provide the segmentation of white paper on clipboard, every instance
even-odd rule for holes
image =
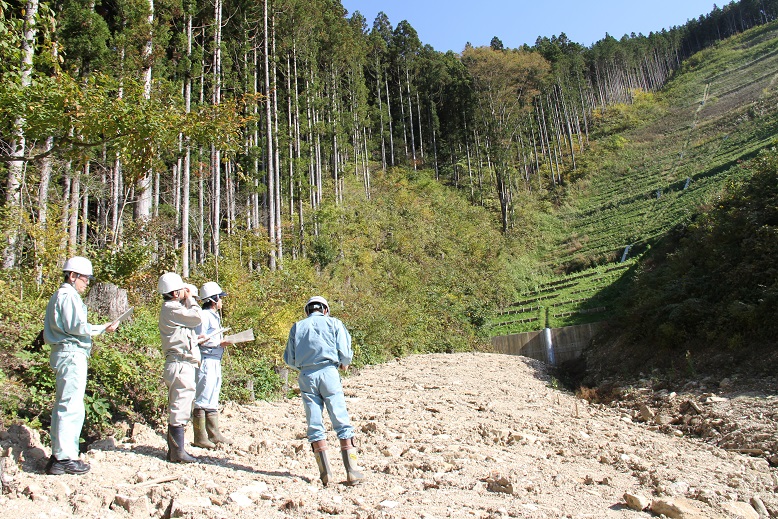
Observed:
[[[224,341],[228,343],[233,344],[252,341],[255,339],[252,327],[244,331],[224,337]]]
[[[215,336],[219,334],[230,330],[231,328],[227,327],[225,328],[221,328],[216,330],[200,339],[198,339],[198,344],[202,344],[206,342]]]
[[[113,326],[120,323],[125,321],[131,317],[133,315],[134,307],[130,307],[129,309],[122,314],[112,322],[111,322],[109,326]]]

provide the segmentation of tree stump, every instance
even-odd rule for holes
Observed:
[[[285,366],[276,364],[273,368],[275,372],[279,377],[281,384],[281,390],[283,394],[287,394],[290,388],[289,381],[289,369]]]
[[[96,283],[91,288],[85,300],[85,302],[90,309],[102,316],[106,316],[110,319],[116,319],[129,308],[127,295],[127,291],[113,284],[107,283]]]

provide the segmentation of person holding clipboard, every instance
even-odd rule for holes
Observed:
[[[197,330],[200,351],[202,360],[196,372],[196,390],[193,414],[194,433],[195,437],[193,444],[198,447],[212,449],[218,444],[232,445],[232,441],[221,434],[219,427],[219,396],[222,383],[222,368],[221,363],[224,352],[224,346],[228,343],[222,333],[228,329],[222,329],[220,312],[223,304],[223,298],[227,295],[216,282],[207,282],[198,290],[202,306],[202,321]]]
[[[56,393],[51,419],[51,433],[52,454],[44,470],[51,475],[71,474],[78,475],[87,473],[91,466],[79,459],[79,440],[85,417],[84,399],[87,382],[88,359],[92,349],[92,337],[108,332],[113,332],[119,327],[120,319],[106,325],[91,325],[87,319],[87,308],[81,297],[94,277],[91,260],[81,256],[76,256],[67,260],[63,267],[64,280],[62,284],[49,300],[44,320],[44,341],[51,346],[50,365],[56,375]]]

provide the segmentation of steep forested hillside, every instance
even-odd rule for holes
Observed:
[[[662,254],[675,247],[678,236],[704,214],[715,208],[733,182],[744,182],[754,171],[764,169],[764,158],[755,159],[760,152],[775,146],[778,123],[776,104],[778,97],[774,75],[778,65],[775,43],[778,39],[778,26],[768,23],[692,56],[679,68],[661,91],[637,95],[630,104],[615,105],[595,113],[591,147],[580,159],[565,188],[558,212],[543,220],[546,243],[540,256],[542,276],[527,278],[522,295],[493,320],[495,334],[596,321],[613,320],[620,312],[636,304],[640,307],[630,321],[654,324],[654,334],[643,326],[627,340],[631,344],[641,336],[649,357],[655,352],[657,329],[664,326],[667,340],[683,345],[691,338],[701,338],[695,331],[670,325],[661,318],[648,320],[646,303],[664,305],[648,296],[666,287],[630,286],[632,275],[645,269],[644,262],[663,263]],[[742,269],[769,259],[760,248],[743,244]],[[705,310],[726,321],[727,305],[711,305]],[[719,327],[720,341],[739,340],[728,333],[735,330]],[[758,207],[771,202],[762,199],[750,202]],[[768,311],[775,306],[768,300],[760,311]],[[695,281],[703,291],[711,288],[707,283]],[[736,232],[748,235],[751,231],[744,228]],[[702,254],[703,248],[689,254]]]
[[[733,368],[744,362],[751,374],[773,375],[778,356],[776,310],[778,306],[778,270],[775,259],[778,251],[778,148],[774,145],[754,159],[736,167],[737,171],[722,193],[688,224],[669,233],[660,240],[636,272],[618,319],[613,322],[612,335],[619,338],[619,343],[628,345],[633,357],[627,364],[646,363],[667,366],[674,359],[686,371],[702,367]]]
[[[341,179],[350,172],[362,178],[365,194],[370,197],[372,170],[396,167],[433,170],[436,179],[461,188],[474,203],[500,212],[503,232],[522,230],[527,192],[535,199],[558,201],[560,188],[576,176],[598,126],[597,112],[659,89],[685,57],[729,36],[778,17],[776,1],[733,2],[683,26],[615,39],[609,36],[587,48],[561,36],[539,37],[534,46],[507,50],[496,38],[491,46],[443,54],[423,44],[407,20],[394,24],[382,13],[370,24],[359,13],[347,14],[339,2],[288,0],[198,2],[193,0],[82,2],[75,0],[4,1],[0,3],[0,132],[3,175],[3,268],[32,271],[37,282],[55,269],[60,250],[108,249],[121,256],[128,249],[151,246],[155,261],[134,262],[132,272],[177,269],[185,276],[222,251],[222,241],[246,233],[263,242],[248,268],[280,269],[285,258],[305,257],[320,234],[319,212],[325,200],[348,206]],[[150,240],[163,231],[171,240]]]
[[[590,365],[604,373],[644,371],[650,367],[672,368],[687,375],[703,369],[745,370],[753,374],[773,371],[777,357],[774,320],[770,318],[778,309],[775,263],[776,243],[775,195],[778,118],[778,89],[776,85],[778,26],[768,23],[690,57],[656,97],[643,99],[613,119],[625,126],[620,132],[603,134],[598,141],[606,146],[586,158],[597,162],[593,173],[580,183],[581,191],[563,212],[567,214],[557,265],[570,269],[634,256],[639,258],[621,281],[593,295],[594,301],[610,295],[609,328],[590,354]]]

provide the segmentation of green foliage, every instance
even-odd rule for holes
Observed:
[[[278,396],[281,385],[281,379],[268,360],[264,358],[250,360],[244,356],[238,357],[232,356],[223,360],[225,374],[222,392],[223,399],[246,403],[252,402],[252,396],[256,399],[270,399]]]
[[[25,386],[26,392],[23,404],[18,411],[18,416],[31,423],[46,424],[50,423],[50,417],[55,391],[55,375],[49,364],[49,348],[45,347],[43,352],[32,352],[20,350],[15,354],[18,361],[15,376]]]
[[[151,243],[142,239],[130,239],[127,243],[123,243],[121,247],[121,254],[116,254],[118,247],[109,245],[95,252],[93,264],[102,281],[124,284],[128,281],[137,277],[139,273],[146,271],[149,266],[149,260],[153,249]]]
[[[612,136],[606,145],[614,149],[621,149],[625,141],[623,135],[615,135],[641,126],[656,119],[663,111],[653,94],[635,89],[632,93],[632,102],[628,104],[615,104],[594,112],[593,119],[596,125],[594,135],[596,137]]]
[[[104,398],[90,394],[85,394],[84,400],[85,410],[85,427],[87,431],[103,433],[111,430],[111,420],[112,416],[109,410],[109,402]]]
[[[23,20],[9,12],[9,3],[4,0],[0,0],[0,80],[5,81],[14,82],[18,80],[19,68],[21,61],[21,46]]]
[[[337,254],[336,249],[330,241],[328,237],[320,235],[312,238],[310,246],[310,260],[321,268],[323,268],[333,262]]]
[[[153,166],[164,167],[158,150],[176,148],[179,134],[184,131],[195,144],[217,144],[226,152],[233,150],[240,144],[240,130],[249,119],[241,116],[243,100],[229,100],[217,105],[204,105],[190,112],[185,111],[177,89],[166,83],[160,83],[151,98],[147,98],[143,83],[125,76],[120,80],[103,73],[95,73],[82,80],[63,72],[55,76],[34,76],[31,86],[23,88],[17,83],[6,81],[0,83],[0,128],[5,134],[11,131],[11,124],[23,115],[25,136],[30,140],[54,137],[57,149],[80,158],[81,149],[92,149],[96,152],[109,143],[122,159],[123,173],[128,181],[136,180]],[[116,96],[119,89],[123,92],[122,96]]]
[[[505,256],[501,255],[505,240],[484,209],[471,206],[464,197],[434,181],[429,171],[395,171],[388,178],[376,172],[371,180],[371,200],[355,195],[363,190],[358,179],[347,178],[346,183],[352,202],[348,207],[328,207],[321,212],[322,235],[329,237],[330,244],[340,244],[334,261],[328,265],[317,284],[331,302],[333,315],[342,319],[351,331],[356,351],[354,365],[361,365],[411,353],[460,351],[475,348],[485,338],[484,325],[496,301],[505,300],[512,284],[504,268]]]
[[[778,331],[774,316],[778,306],[778,273],[774,259],[778,252],[778,151],[773,148],[752,161],[741,164],[736,181],[731,182],[724,193],[687,227],[678,229],[653,249],[630,292],[639,295],[634,299],[626,300],[620,318],[622,329],[636,342],[657,344],[669,349],[706,346],[715,343],[734,349],[743,347],[748,341],[771,341]]]
[[[137,306],[134,308],[132,320],[122,324],[116,332],[112,335],[103,337],[110,338],[111,342],[121,344],[131,351],[142,351],[146,348],[154,349],[160,347],[161,343],[159,334],[158,325],[159,305],[161,305],[161,299],[156,304],[145,306]]]
[[[141,420],[151,423],[160,423],[166,406],[166,391],[162,382],[162,374],[164,361],[157,347],[149,345],[127,344],[117,343],[101,346],[93,355],[90,361],[90,375],[88,379],[87,392],[94,402],[103,402],[110,403],[105,410],[135,422]],[[103,427],[107,424],[102,419],[108,414],[100,413],[96,403],[94,422],[89,422],[96,427]],[[130,330],[123,332],[127,334],[134,334],[132,328],[143,326],[143,323],[134,323],[127,326]],[[157,330],[155,342],[159,342]],[[121,336],[114,339],[121,340]]]
[[[108,53],[107,44],[111,36],[105,20],[95,12],[93,7],[78,0],[65,0],[59,17],[61,21],[59,32],[62,42],[67,51],[67,63],[74,69],[83,74],[88,74],[92,71],[100,68],[104,65],[103,61]]]

